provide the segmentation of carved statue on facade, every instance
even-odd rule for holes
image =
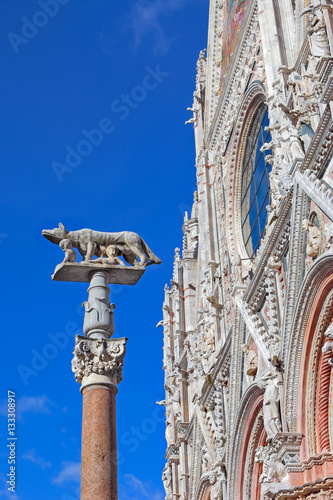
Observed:
[[[210,324],[206,324],[205,328],[204,341],[205,343],[211,350],[213,353],[215,350],[215,338],[214,331],[211,325]]]
[[[173,391],[173,395],[172,395],[171,399],[173,406],[175,416],[177,420],[181,419],[181,415],[180,396],[180,392],[177,386]]]
[[[326,341],[322,349],[323,354],[325,354],[327,352],[332,352],[333,354],[333,324],[331,323],[328,327],[324,333],[325,337],[326,337]],[[328,364],[332,367],[333,367],[333,358],[331,358],[328,360]]]
[[[162,476],[162,482],[163,482],[166,494],[166,500],[170,499],[171,498],[172,492],[172,475],[171,464],[167,463],[164,468]]]
[[[127,231],[112,233],[95,231],[90,229],[83,229],[75,231],[67,231],[62,223],[59,223],[59,227],[51,230],[43,230],[42,235],[47,239],[53,243],[58,244],[63,240],[69,240],[73,247],[77,248],[79,252],[82,256],[84,261],[92,261],[94,255],[99,258],[103,257],[105,250],[111,245],[117,247],[127,263],[133,266],[146,266],[155,263],[160,264],[161,260],[153,253],[141,237],[135,233]]]
[[[273,197],[272,184],[271,185],[271,186],[272,205],[268,205],[266,206],[267,214],[266,233],[269,237],[271,233],[278,218],[277,211],[277,205],[275,205],[275,201]]]
[[[310,42],[311,52],[314,57],[330,57],[330,51],[328,38],[326,26],[320,0],[319,5],[314,5],[310,3],[307,8],[302,11],[301,16],[306,14],[310,24],[307,30],[310,38]]]
[[[293,162],[296,159],[301,159],[305,156],[303,148],[301,144],[299,132],[295,126],[293,125],[289,125],[288,129],[290,141],[290,145],[289,146],[292,154],[292,158]]]
[[[176,384],[172,387],[165,385],[165,389],[169,392],[169,398],[168,403],[172,404],[174,415],[178,421],[181,417],[180,395],[180,392]],[[170,377],[171,377],[175,374],[171,374]]]
[[[207,473],[209,468],[210,462],[208,450],[206,446],[205,445],[202,447],[200,447],[201,449],[202,471],[203,473]]]
[[[325,250],[328,251],[332,249],[333,245],[333,223],[331,222],[329,222],[325,224]]]
[[[263,409],[264,425],[267,435],[267,443],[269,443],[282,428],[280,414],[280,392],[279,387],[282,383],[281,376],[278,372],[274,372],[270,371],[264,375],[258,385],[265,389],[263,404]]]
[[[208,476],[210,484],[212,485],[210,497],[211,500],[223,500],[222,485],[220,475],[221,477],[221,474],[216,472],[215,470],[211,471],[210,471]]]
[[[206,349],[203,353],[202,356],[201,361],[202,359],[202,367],[204,374],[208,374],[211,370],[212,369],[212,365],[210,362],[211,351],[210,349]]]
[[[278,460],[275,451],[269,446],[265,447],[261,446],[256,449],[255,456],[255,462],[259,463],[263,463],[263,471],[259,479],[261,483],[272,483],[276,478],[279,482],[283,481],[286,475],[286,470],[285,466],[281,462],[281,460]]]
[[[273,172],[270,172],[269,175],[270,186],[271,188],[272,206],[276,208],[278,205],[283,195],[280,189],[279,188],[279,182],[276,178]]]
[[[237,285],[242,285],[243,283],[242,268],[242,261],[240,256],[236,251],[232,251],[230,256],[233,269],[233,273],[235,277],[235,280]]]
[[[250,348],[248,344],[243,344],[241,347],[246,356],[245,363],[245,371],[248,376],[255,376],[257,372],[258,368],[258,355],[254,349]]]
[[[321,233],[318,227],[317,227],[308,219],[304,219],[302,224],[303,228],[308,232],[308,238],[306,250],[306,254],[314,259],[318,257],[320,253],[321,241]]]
[[[166,426],[165,435],[168,447],[173,441],[173,427],[172,422],[173,418],[171,408],[169,407],[170,408],[166,408]]]
[[[271,255],[268,260],[267,267],[268,269],[272,270],[276,270],[276,271],[280,270],[281,266],[281,260],[275,255]]]
[[[216,309],[220,309],[223,307],[222,306],[219,299],[220,287],[220,274],[218,270],[216,270],[214,274],[213,281],[213,286],[209,291],[209,293],[207,297],[208,302],[210,302]]]

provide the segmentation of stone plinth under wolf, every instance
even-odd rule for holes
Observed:
[[[58,228],[42,231],[43,236],[52,242],[58,244],[65,253],[64,261],[56,267],[52,279],[56,281],[89,282],[88,300],[83,303],[85,311],[83,327],[84,336],[77,335],[75,339],[74,358],[72,362],[72,370],[75,374],[76,379],[81,385],[81,392],[83,396],[81,491],[81,500],[118,500],[117,481],[116,399],[117,387],[122,379],[122,371],[126,348],[127,338],[111,338],[114,333],[114,314],[115,304],[110,304],[108,284],[135,285],[144,274],[146,265],[161,262],[153,253],[138,234],[130,232],[110,233],[94,231],[89,229],[67,232],[64,226],[60,223]],[[83,258],[82,262],[76,262],[76,254],[73,247],[78,249]],[[119,258],[121,255],[129,266]]]

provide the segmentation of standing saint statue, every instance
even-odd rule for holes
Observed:
[[[311,52],[314,57],[327,57],[331,56],[330,51],[328,37],[324,17],[321,6],[321,1],[318,5],[314,5],[310,3],[307,8],[302,11],[301,15],[307,14],[307,17],[310,24],[307,29],[310,40],[310,46]]]
[[[302,223],[303,228],[307,231],[308,235],[307,245],[306,250],[306,254],[314,259],[318,257],[320,253],[321,245],[321,233],[318,227],[317,227],[308,219],[304,219]]]
[[[167,463],[164,468],[162,476],[162,482],[163,482],[166,494],[166,498],[169,499],[172,494],[172,476],[171,465],[168,463]]]
[[[264,425],[267,435],[267,442],[270,442],[274,438],[277,433],[281,432],[282,429],[280,417],[280,402],[279,385],[282,384],[278,373],[270,371],[263,376],[261,380],[261,385],[265,390],[263,404],[263,409]]]

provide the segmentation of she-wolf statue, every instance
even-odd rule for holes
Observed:
[[[82,256],[84,261],[91,261],[93,256],[102,257],[105,255],[105,250],[108,246],[113,245],[117,247],[119,251],[119,255],[123,255],[125,261],[132,266],[145,266],[153,264],[160,264],[161,260],[154,254],[142,238],[136,233],[127,231],[117,232],[101,232],[88,229],[83,229],[75,231],[67,231],[63,224],[59,222],[59,227],[49,230],[43,230],[42,235],[53,243],[58,244],[65,239],[70,241],[73,247],[77,248],[79,252]]]

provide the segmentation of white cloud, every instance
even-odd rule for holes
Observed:
[[[27,461],[34,463],[42,469],[50,468],[51,467],[51,463],[44,460],[43,458],[39,456],[35,449],[31,449],[26,451],[22,454],[22,458]]]
[[[56,406],[46,395],[42,395],[40,396],[23,396],[17,400],[16,409],[16,417],[18,420],[22,420],[24,415],[28,413],[35,413],[39,414],[50,415],[52,407]],[[8,411],[8,407],[7,400],[2,400],[0,403],[0,416],[7,417]]]
[[[0,478],[0,496],[1,500],[19,500],[19,498],[16,493],[12,492],[13,491],[8,491],[8,486],[6,481],[7,481],[4,475],[1,475]]]
[[[0,498],[6,500],[19,500],[19,498],[16,493],[11,492],[13,491],[7,491],[9,490],[5,487],[4,489],[0,489]]]
[[[17,410],[18,416],[22,415],[25,413],[34,413],[45,414],[49,415],[51,412],[51,407],[55,405],[47,396],[43,395],[41,396],[22,396],[18,401],[17,406]]]
[[[138,0],[133,6],[132,10],[128,15],[130,26],[133,31],[134,35],[135,48],[138,48],[141,44],[144,38],[148,33],[152,33],[154,37],[154,51],[160,54],[166,53],[169,49],[173,40],[167,36],[162,26],[161,21],[162,18],[175,12],[182,9],[190,0],[156,0],[152,1],[144,0]]]
[[[61,485],[67,482],[78,482],[80,481],[81,471],[81,465],[79,462],[75,462],[65,461],[67,462],[62,462],[62,468],[57,476],[53,479],[52,483],[57,485]]]
[[[119,485],[119,500],[144,500],[148,498],[151,500],[164,500],[166,494],[162,490],[158,488],[150,481],[142,481],[138,478],[132,474],[126,474],[122,477],[124,478],[124,482]]]

